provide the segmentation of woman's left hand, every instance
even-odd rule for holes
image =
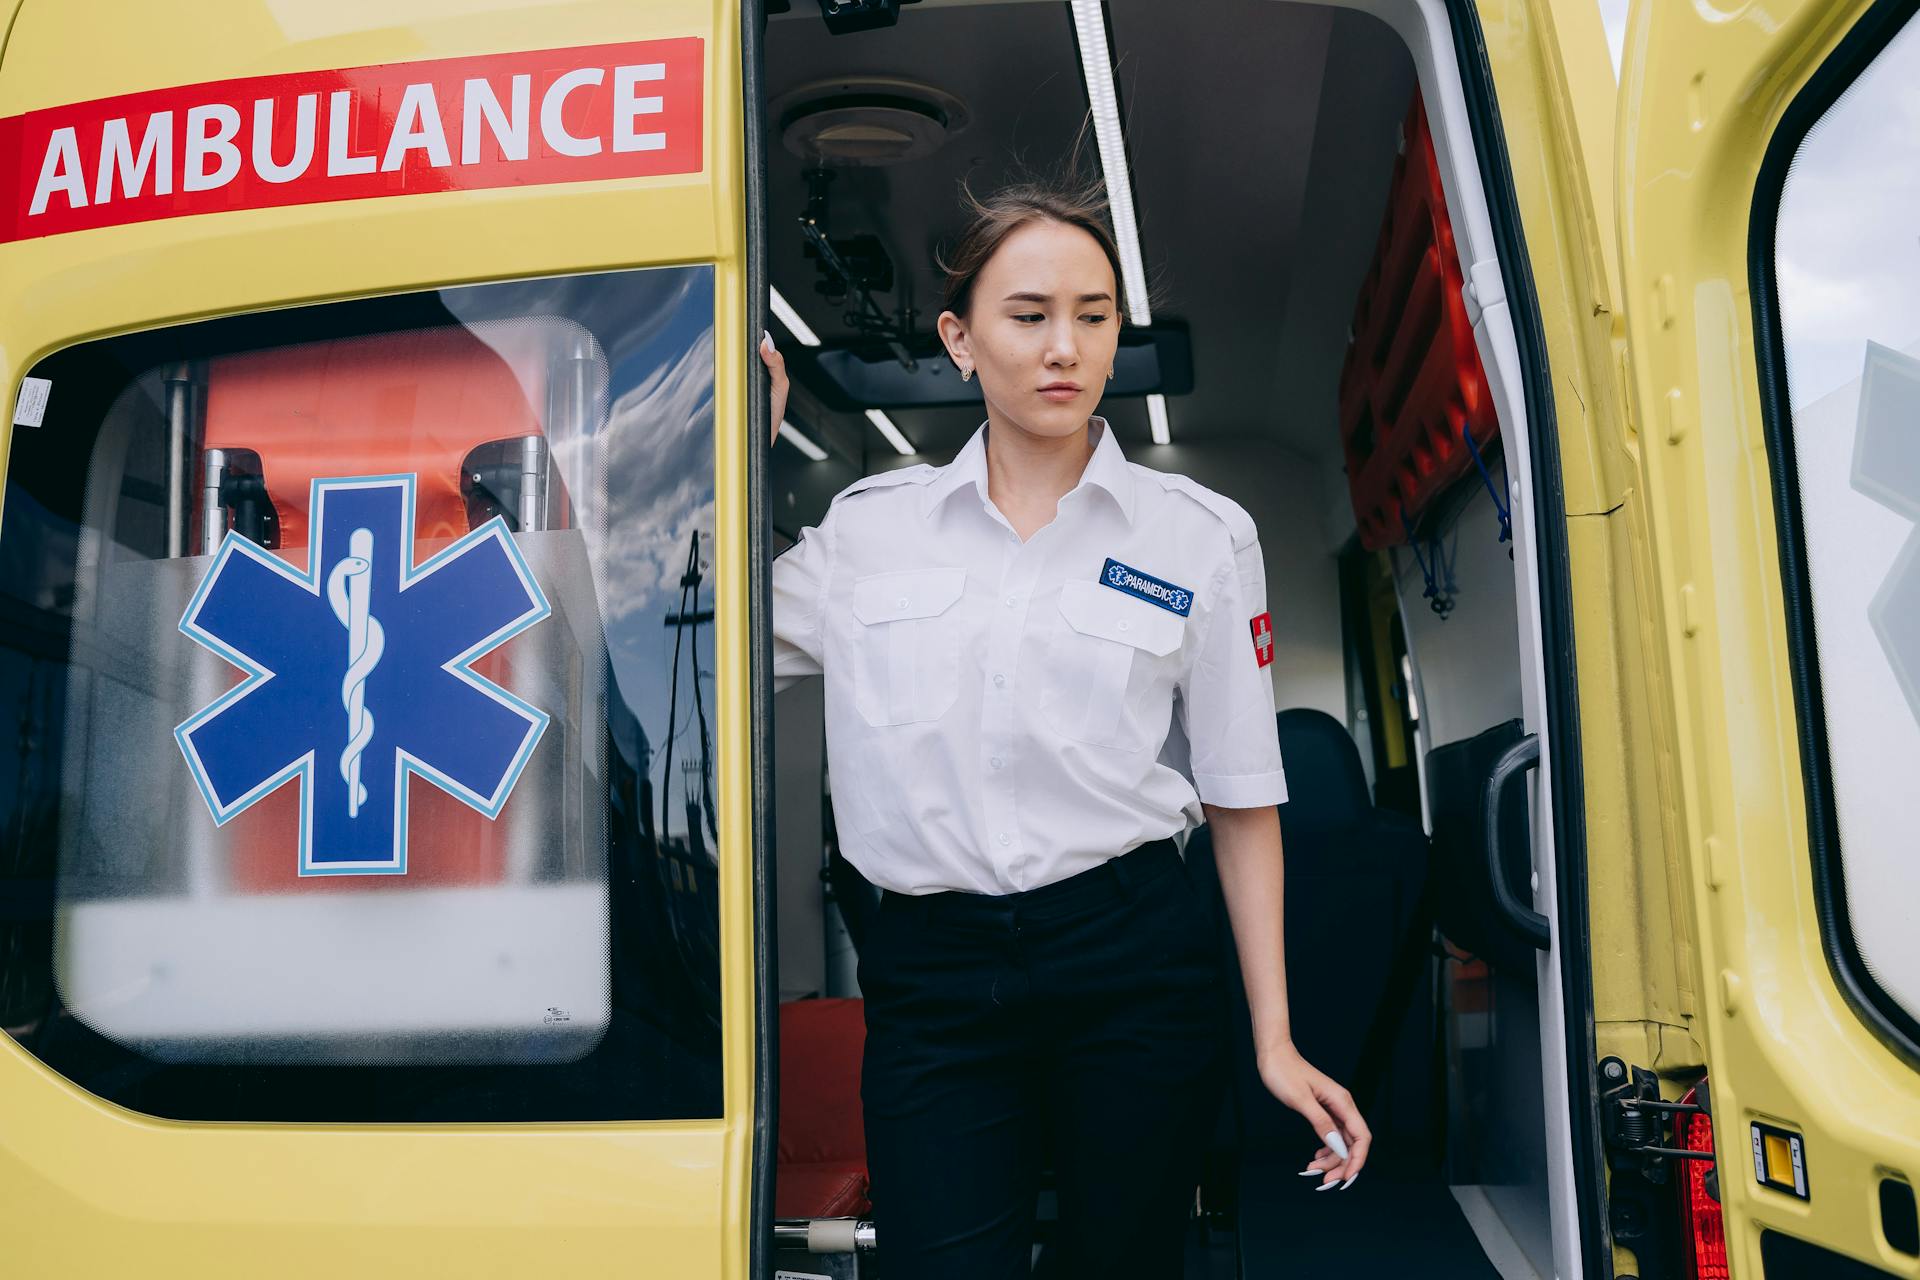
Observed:
[[[1304,1117],[1324,1142],[1300,1175],[1320,1174],[1324,1180],[1316,1190],[1350,1186],[1366,1162],[1371,1134],[1347,1090],[1304,1059],[1289,1042],[1260,1053],[1258,1066],[1263,1083],[1274,1096]]]

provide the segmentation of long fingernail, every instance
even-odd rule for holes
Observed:
[[[1315,1176],[1324,1172],[1314,1167],[1310,1166],[1298,1172],[1297,1176]]]
[[[1322,1135],[1328,1145],[1343,1161],[1348,1158],[1349,1152],[1345,1142],[1338,1130],[1334,1129]]]
[[[1339,1185],[1338,1179],[1323,1183],[1314,1189],[1316,1192],[1330,1189]]]
[[[769,331],[763,329],[763,341],[762,345],[772,345],[772,339]]]
[[[1355,1174],[1348,1177],[1342,1185],[1343,1190],[1351,1186],[1353,1182],[1357,1180],[1358,1173]]]

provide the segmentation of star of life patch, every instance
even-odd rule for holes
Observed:
[[[1128,566],[1111,558],[1106,558],[1099,580],[1105,585],[1147,601],[1184,617],[1189,615],[1193,598],[1191,591]]]
[[[1271,628],[1270,612],[1263,612],[1250,620],[1252,640],[1258,666],[1263,667],[1271,664],[1273,657],[1273,640]]]

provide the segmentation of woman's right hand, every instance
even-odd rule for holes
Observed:
[[[784,358],[776,349],[769,333],[763,330],[763,338],[759,348],[762,360],[771,375],[770,414],[772,425],[770,444],[778,438],[779,430],[784,418],[789,386],[784,364]]]

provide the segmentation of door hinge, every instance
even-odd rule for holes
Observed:
[[[1679,1117],[1709,1112],[1704,1080],[1695,1087],[1699,1103],[1670,1102],[1659,1096],[1659,1079],[1654,1072],[1609,1055],[1597,1065],[1602,1139],[1610,1174],[1608,1192],[1608,1224],[1615,1242],[1632,1250],[1638,1265],[1637,1280],[1678,1280],[1679,1202],[1671,1187],[1677,1160],[1713,1160],[1713,1153],[1690,1151],[1677,1145],[1676,1122]],[[1706,1189],[1718,1199],[1714,1168],[1706,1170]]]

